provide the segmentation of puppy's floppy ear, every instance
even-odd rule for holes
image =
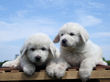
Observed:
[[[59,57],[59,52],[53,43],[51,41],[50,46],[50,51],[54,58],[55,57]]]
[[[57,43],[61,40],[60,39],[59,33],[55,38],[53,42],[56,43]]]
[[[89,38],[88,32],[82,27],[81,29],[80,27],[80,35],[83,42],[85,43]]]
[[[25,43],[21,49],[20,52],[22,57],[23,56],[26,54],[27,48],[27,44]]]

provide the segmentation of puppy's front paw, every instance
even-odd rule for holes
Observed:
[[[26,67],[24,67],[23,70],[25,74],[30,76],[34,74],[35,73],[35,69],[30,69]]]
[[[47,67],[46,70],[47,74],[51,77],[54,78],[59,79],[63,77],[65,73],[65,68],[59,65],[51,65]]]
[[[46,67],[46,72],[48,75],[49,76],[53,78],[54,78],[55,72],[55,65],[53,64],[54,65],[50,65]]]
[[[57,79],[61,79],[65,74],[66,69],[65,71],[64,67],[60,66],[57,66],[55,70],[55,76]]]
[[[85,82],[88,80],[91,74],[92,70],[90,69],[79,69],[79,74],[81,79]]]

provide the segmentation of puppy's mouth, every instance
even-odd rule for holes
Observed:
[[[34,62],[38,65],[42,64],[44,62],[41,60],[37,60]]]
[[[43,62],[36,62],[35,64],[39,66],[43,64]]]
[[[69,46],[65,43],[61,43],[61,46],[66,47],[67,47]]]

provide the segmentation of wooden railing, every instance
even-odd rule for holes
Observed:
[[[48,76],[45,71],[45,70],[36,71],[34,75],[30,76],[25,75],[21,70],[10,68],[0,68],[0,81],[17,81],[32,80],[53,80],[49,77]],[[96,66],[98,67],[94,68],[92,73],[90,79],[97,79],[101,81],[99,82],[110,82],[110,66]],[[79,79],[78,72],[79,68],[77,67],[73,67],[75,68],[70,68],[67,70],[65,76],[61,79],[63,80],[66,79],[64,80],[71,79]]]

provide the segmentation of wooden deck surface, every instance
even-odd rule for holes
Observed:
[[[14,81],[29,80],[53,80],[49,77],[48,76],[45,71],[45,70],[36,71],[34,75],[30,76],[25,75],[21,70],[10,68],[0,68],[0,81]],[[96,79],[105,80],[105,79],[109,81],[102,81],[105,82],[110,82],[110,66],[98,66],[95,68],[94,69],[90,78],[91,79]],[[70,68],[67,70],[65,76],[61,79],[79,79],[78,72],[78,68],[76,67],[72,68]]]

